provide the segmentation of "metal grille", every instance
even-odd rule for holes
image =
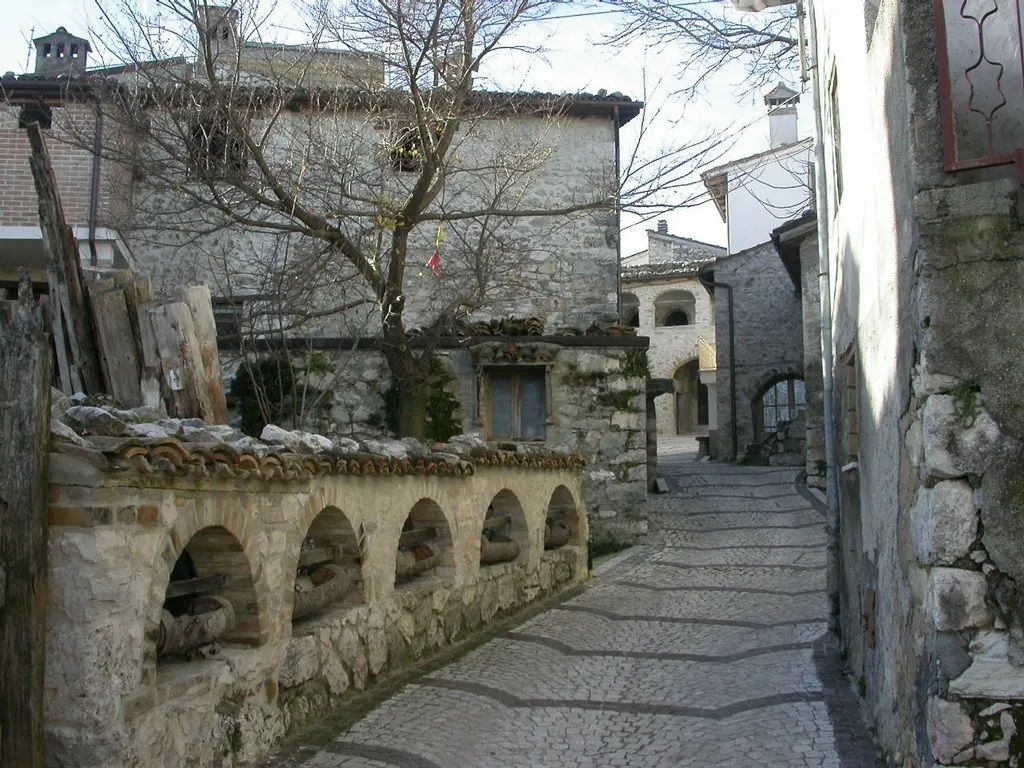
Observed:
[[[1022,40],[1022,17],[1024,13],[1024,0],[935,0],[940,86],[942,102],[946,167],[949,171],[1012,163],[1015,150],[1024,145],[1024,60]]]

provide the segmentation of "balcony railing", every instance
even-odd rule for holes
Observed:
[[[936,16],[939,72],[946,170],[958,170],[1012,163],[1015,150],[1024,146],[1024,45],[1022,41],[1022,0],[934,0]]]

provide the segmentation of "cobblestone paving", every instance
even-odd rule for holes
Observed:
[[[696,461],[685,445],[662,462],[674,492],[657,500],[652,542],[600,574],[581,595],[535,617],[403,689],[357,722],[351,729],[316,747],[310,746],[273,765],[312,768],[488,768],[492,766],[602,768],[874,768],[876,762],[853,695],[839,671],[827,630],[823,517],[797,489],[793,470],[736,467]]]

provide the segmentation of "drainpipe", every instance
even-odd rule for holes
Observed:
[[[826,492],[828,508],[833,517],[838,516],[838,485],[833,394],[834,389],[833,372],[833,342],[831,318],[831,293],[829,247],[830,242],[829,209],[823,139],[824,135],[820,99],[820,68],[816,64],[813,68],[813,106],[815,117],[816,140],[815,151],[815,178],[816,200],[819,240],[818,266],[820,317],[823,374],[823,413],[825,425],[824,434],[826,458]],[[812,47],[817,56],[817,31],[812,0],[809,9]]]
[[[834,406],[833,349],[830,267],[829,249],[830,243],[829,206],[825,168],[824,136],[820,95],[820,66],[817,62],[813,69],[813,86],[816,139],[815,154],[815,171],[816,203],[819,239],[818,268],[823,381],[823,407],[826,471],[827,537],[827,587],[832,608],[829,623],[831,631],[841,632],[838,615],[843,577],[839,536],[840,517]],[[818,44],[814,1],[809,6],[812,49],[818,57]]]
[[[714,281],[712,269],[699,273],[699,281],[714,296],[714,290],[720,288],[726,292],[727,302],[729,340],[730,402],[731,435],[732,455],[733,460],[738,459],[738,435],[736,385],[735,344],[733,289],[731,285],[723,282]]]
[[[98,214],[98,203],[101,165],[101,151],[103,127],[103,116],[102,109],[98,104],[96,110],[94,135],[93,156],[91,174],[90,206],[89,211],[89,230],[88,239],[90,251],[90,264],[94,267],[98,266],[98,252],[96,244],[96,238]]]
[[[621,298],[622,291],[621,268],[622,255],[621,244],[621,180],[620,115],[619,105],[613,105],[615,166],[616,192],[615,211],[616,223],[616,323],[622,323]]]

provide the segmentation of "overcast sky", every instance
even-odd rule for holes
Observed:
[[[767,123],[764,104],[755,96],[740,97],[742,72],[726,72],[716,79],[703,100],[682,103],[671,97],[674,62],[671,51],[656,51],[637,44],[620,49],[600,44],[604,36],[615,28],[616,14],[591,12],[596,8],[583,1],[576,11],[562,11],[567,17],[532,23],[522,34],[529,43],[544,43],[544,59],[507,56],[495,61],[485,74],[501,87],[558,92],[597,91],[621,92],[637,99],[643,98],[645,80],[648,88],[649,113],[660,108],[662,115],[653,124],[642,151],[649,152],[714,130],[729,138],[722,150],[727,160],[767,149]],[[44,35],[63,25],[74,34],[88,38],[98,15],[93,0],[46,0],[6,4],[5,23],[0,31],[0,72],[31,70],[30,38]],[[720,244],[725,244],[725,226],[712,203],[667,214],[671,233]],[[646,248],[646,225],[624,220],[623,253],[628,254]],[[622,131],[623,154],[628,155],[637,142],[638,119]],[[801,135],[808,135],[810,127],[805,103],[801,110]],[[279,35],[287,38],[287,19],[282,16]]]

